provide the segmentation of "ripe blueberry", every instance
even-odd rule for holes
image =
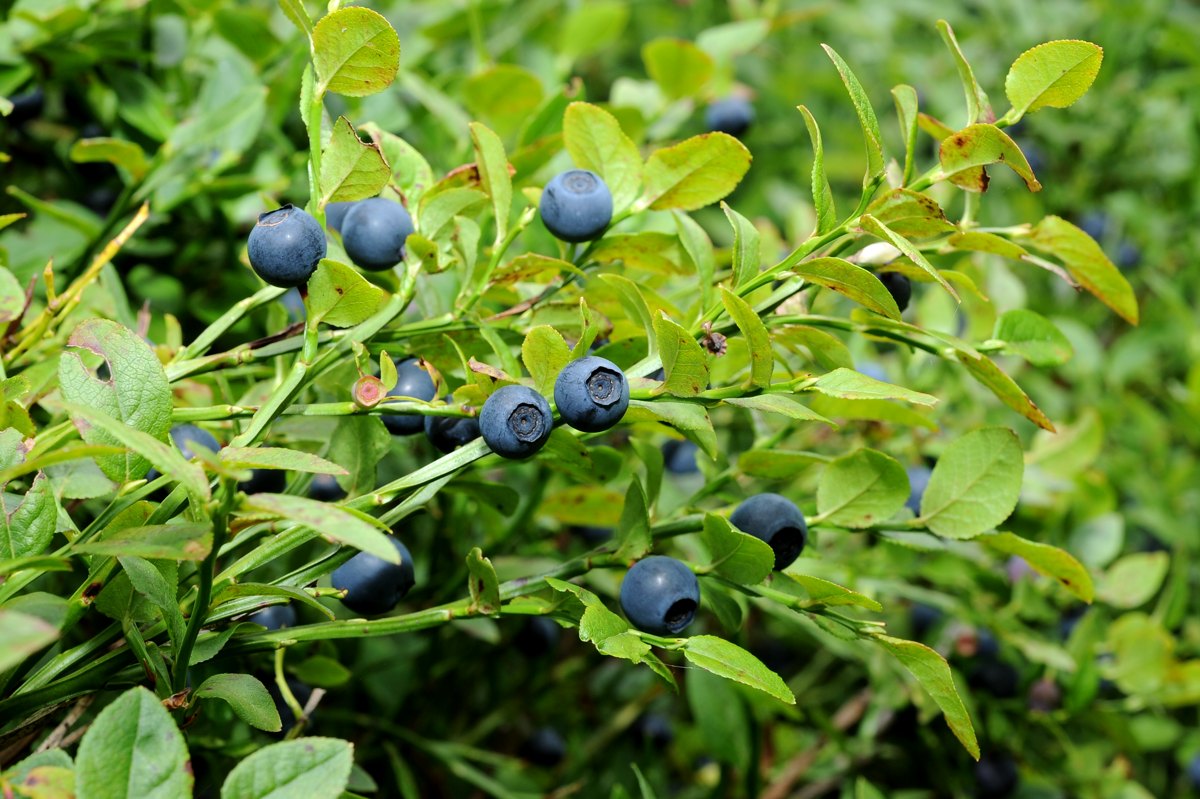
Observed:
[[[315,500],[327,502],[339,501],[347,495],[332,475],[324,474],[318,474],[313,477],[308,490],[309,497]]]
[[[275,469],[252,469],[251,478],[238,484],[238,488],[247,494],[266,493],[283,493],[286,488],[287,475],[286,471]]]
[[[296,287],[292,287],[278,299],[286,310],[289,322],[305,321],[307,315],[304,300],[299,291]]]
[[[625,614],[631,623],[640,630],[659,635],[677,635],[692,622],[700,599],[700,588],[696,577],[684,563],[673,558],[662,556],[650,556],[634,564],[626,574],[620,589],[620,603]]]
[[[402,261],[405,255],[405,241],[414,230],[412,219],[403,206],[391,200],[379,197],[357,202],[346,214],[341,226],[343,244],[347,253],[357,266],[367,270],[380,271],[390,269]]]
[[[706,125],[709,131],[722,132],[739,138],[744,135],[755,120],[755,113],[753,107],[746,99],[739,97],[728,97],[711,103],[706,109],[705,116]]]
[[[366,552],[359,552],[333,572],[331,582],[333,587],[347,592],[341,601],[351,611],[365,615],[378,615],[391,611],[410,590],[415,582],[411,555],[405,546],[395,537],[389,537],[390,541],[399,553],[402,562],[393,564]]]
[[[983,659],[971,669],[968,675],[968,684],[977,690],[984,692],[1001,699],[1011,699],[1018,695],[1020,676],[1015,667],[1008,663],[997,659]]]
[[[1000,799],[1011,795],[1015,790],[1019,782],[1019,774],[1015,762],[1007,754],[983,756],[975,766],[975,778],[978,797],[986,799]]]
[[[327,228],[336,231],[341,232],[346,215],[357,203],[352,202],[334,202],[330,203],[325,207],[326,223]]]
[[[561,635],[561,629],[557,623],[545,616],[535,616],[528,619],[519,632],[515,635],[513,640],[519,650],[528,657],[538,657],[546,655],[554,651]]]
[[[910,466],[906,470],[910,485],[910,495],[905,504],[908,509],[912,511],[914,515],[920,516],[920,508],[923,496],[931,478],[932,472],[926,465]]]
[[[556,176],[546,185],[541,197],[539,209],[543,223],[552,235],[563,241],[576,243],[593,240],[601,235],[610,223],[613,211],[613,203],[610,191],[602,179],[592,171],[575,169],[564,172]]]
[[[543,727],[536,730],[521,746],[521,753],[524,758],[535,765],[548,768],[555,766],[565,758],[567,751],[566,743],[558,731],[551,727]]]
[[[570,531],[584,540],[585,543],[594,546],[601,544],[611,539],[613,534],[613,529],[609,527],[589,526],[573,526]]]
[[[220,448],[220,444],[212,434],[203,429],[191,424],[181,424],[172,428],[169,434],[172,441],[185,460],[191,460],[196,456],[195,445],[202,447],[215,454]],[[156,479],[160,474],[157,469],[151,468],[148,472],[145,479],[149,481]]]
[[[248,254],[251,265],[260,278],[269,284],[281,287],[297,287],[305,285],[326,253],[326,242],[323,230],[314,218],[303,210],[289,204],[260,215],[248,241]]]
[[[877,362],[871,361],[866,361],[856,366],[856,370],[862,374],[882,382],[889,382],[889,378],[886,371],[882,365]]]
[[[914,603],[910,610],[910,621],[916,638],[923,638],[942,620],[943,614],[939,608],[921,603]]]
[[[807,527],[804,517],[796,505],[781,495],[770,493],[763,493],[751,497],[741,503],[730,516],[730,523],[742,531],[763,541],[772,548],[775,558],[774,570],[782,570],[795,561],[805,547],[807,539]]]
[[[1102,241],[1106,236],[1109,226],[1109,218],[1103,211],[1090,211],[1081,218],[1078,223],[1079,228],[1096,241]]]
[[[428,416],[424,418],[424,431],[431,444],[440,451],[447,454],[479,437],[480,433],[480,426],[477,417],[449,417]],[[452,402],[452,397],[448,395],[443,400],[448,403]]]
[[[586,432],[599,432],[612,428],[623,416],[629,404],[628,384],[621,369],[608,360],[595,356],[587,356],[568,363],[559,374],[555,382],[554,395],[555,402],[564,422],[578,430]]]
[[[1187,769],[1187,775],[1193,787],[1200,790],[1200,754],[1196,754],[1189,762]]]
[[[665,443],[662,448],[665,469],[674,474],[697,474],[699,470],[696,458],[698,447],[695,443],[687,440],[672,440]]]
[[[389,392],[389,396],[408,397],[425,401],[431,401],[436,396],[436,387],[429,373],[421,367],[418,359],[410,358],[405,360],[395,362],[397,373],[397,382],[393,389]],[[410,414],[386,414],[381,417],[386,428],[394,435],[411,435],[423,431],[426,417]]]
[[[647,712],[638,718],[632,727],[632,731],[636,740],[643,745],[647,745],[657,750],[665,749],[672,743],[674,735],[670,719],[662,714],[655,712]]]
[[[906,276],[898,272],[883,272],[876,276],[892,296],[898,308],[902,312],[908,307],[912,293],[912,287],[910,279]]]
[[[486,400],[480,414],[479,427],[485,441],[493,452],[505,458],[518,459],[531,456],[543,447],[550,435],[553,425],[553,415],[548,402],[541,394],[525,386],[509,385],[499,389]]]
[[[297,615],[293,606],[289,603],[280,605],[271,605],[247,617],[246,621],[261,625],[270,630],[278,630],[282,628],[295,626],[297,622]]]

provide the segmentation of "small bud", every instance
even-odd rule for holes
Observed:
[[[379,378],[369,375],[364,375],[355,382],[353,390],[353,396],[355,403],[364,408],[372,408],[379,404],[386,396],[387,390]]]

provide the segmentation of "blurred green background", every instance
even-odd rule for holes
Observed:
[[[881,365],[894,381],[944,397],[943,416],[962,430],[986,420],[1016,426],[1029,441],[1025,490],[1013,530],[1072,551],[1097,576],[1098,600],[1086,611],[1045,581],[939,553],[870,542],[819,542],[840,561],[829,572],[880,595],[890,627],[939,647],[973,686],[970,702],[985,752],[1011,753],[1022,773],[1020,796],[1132,797],[1182,795],[1195,790],[1186,770],[1200,751],[1200,635],[1195,558],[1200,503],[1200,378],[1197,315],[1200,190],[1200,6],[1181,0],[1016,0],[946,4],[911,0],[880,2],[453,0],[368,3],[388,17],[402,38],[401,75],[393,89],[365,100],[331,99],[329,110],[403,135],[441,174],[472,159],[466,121],[482,118],[518,152],[533,114],[561,92],[610,106],[631,134],[655,144],[702,131],[704,102],[736,92],[752,97],[758,119],[745,138],[755,163],[729,203],[760,226],[767,258],[792,248],[812,230],[810,143],[796,104],[807,104],[823,127],[827,169],[843,209],[857,199],[864,162],[861,134],[841,82],[819,45],[828,42],[854,67],[880,116],[889,153],[902,151],[889,89],[903,82],[919,89],[923,111],[957,128],[966,120],[962,88],[934,22],[946,18],[999,112],[1007,67],[1023,50],[1049,39],[1084,38],[1105,48],[1104,65],[1091,93],[1071,109],[1031,114],[1014,134],[1045,188],[1033,195],[1008,170],[997,170],[979,221],[1003,227],[1059,214],[1092,232],[1137,289],[1144,321],[1135,329],[1047,273],[982,255],[970,260],[993,307],[960,313],[940,293],[919,291],[911,318],[927,327],[986,339],[996,313],[1025,306],[1056,320],[1076,353],[1065,366],[1042,370],[1004,361],[1038,404],[1059,424],[1059,436],[1038,434],[945,366],[858,340],[854,356]],[[60,276],[74,274],[144,199],[154,214],[105,278],[155,313],[151,336],[166,337],[165,313],[178,318],[186,339],[258,285],[244,262],[244,237],[266,200],[304,199],[304,136],[295,96],[306,57],[296,31],[271,2],[20,0],[0,4],[0,91],[17,105],[0,130],[4,185],[0,213],[31,211],[31,218],[0,233],[3,261],[24,284],[52,258]],[[762,619],[743,634],[796,691],[799,703],[790,713],[700,674],[689,677],[686,697],[668,697],[649,675],[563,643],[558,660],[538,665],[458,634],[453,649],[440,648],[450,634],[369,642],[356,653],[358,668],[387,684],[341,688],[323,723],[339,735],[378,709],[389,719],[359,750],[376,776],[414,770],[430,795],[468,795],[579,784],[601,796],[638,761],[662,796],[946,796],[972,793],[971,765],[930,704],[879,658],[867,658],[818,629],[786,629],[778,619]],[[570,746],[568,764],[550,776],[498,772],[499,788],[468,773],[463,747],[506,751],[534,725],[552,717]],[[663,35],[696,41],[717,63],[710,79],[678,101],[669,100],[646,74],[641,47]],[[894,453],[937,454],[938,438],[864,423],[843,433]],[[991,635],[1018,683],[1012,691],[992,691],[974,649]],[[139,145],[119,166],[82,162],[81,139],[111,136]],[[732,241],[724,216],[715,207],[697,215],[718,244]],[[644,732],[648,709],[675,732],[667,744]],[[264,332],[265,317],[254,317],[228,335],[234,342]],[[541,185],[537,151],[517,180]],[[939,195],[952,219],[961,213],[961,193]],[[1045,710],[1036,701],[1049,683],[1062,695]],[[933,140],[921,133],[924,167],[937,156]],[[838,724],[861,696],[861,721]],[[927,624],[912,608],[937,608]],[[236,745],[212,739],[214,756]]]

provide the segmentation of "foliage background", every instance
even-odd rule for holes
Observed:
[[[730,203],[782,249],[806,237],[814,219],[806,188],[812,153],[796,103],[805,103],[823,125],[827,168],[838,200],[852,203],[862,178],[861,136],[838,77],[817,44],[830,42],[853,67],[879,110],[890,152],[902,150],[886,90],[903,81],[920,89],[923,109],[957,126],[963,117],[962,89],[933,23],[948,18],[980,81],[998,98],[1008,63],[1029,46],[1055,38],[1083,38],[1105,47],[1104,67],[1092,91],[1071,110],[1033,114],[1017,136],[1046,189],[1032,195],[1005,169],[982,203],[981,223],[1007,226],[1053,213],[1079,222],[1100,211],[1108,218],[1102,241],[1137,289],[1144,323],[1131,329],[1089,296],[1073,294],[1050,275],[988,259],[984,289],[998,312],[1026,306],[1055,320],[1074,346],[1074,359],[1050,370],[1003,362],[1064,433],[1052,440],[995,402],[958,369],[862,338],[849,340],[856,362],[882,364],[891,381],[944,398],[938,412],[960,431],[988,422],[1018,428],[1028,452],[1025,488],[1010,530],[1070,550],[1094,571],[1099,599],[1064,640],[1060,620],[1082,610],[1045,579],[1014,578],[997,559],[906,549],[861,536],[817,540],[818,572],[880,599],[889,628],[915,636],[908,609],[917,601],[945,612],[928,637],[967,676],[972,635],[990,629],[1021,676],[1021,689],[1010,699],[971,690],[968,700],[984,749],[1010,750],[1022,768],[1022,796],[1164,796],[1187,791],[1186,766],[1200,750],[1195,687],[1164,696],[1172,665],[1200,655],[1193,556],[1200,485],[1195,456],[1200,408],[1195,260],[1200,252],[1197,181],[1200,9],[1190,3],[1057,0],[959,3],[619,2],[374,2],[401,34],[402,66],[396,88],[363,100],[331,98],[331,110],[400,133],[442,174],[472,158],[466,121],[477,117],[509,137],[538,102],[575,74],[591,101],[645,98],[642,44],[663,34],[692,39],[716,25],[761,14],[774,20],[766,39],[736,58],[735,80],[752,91],[759,119],[745,141],[756,159]],[[517,795],[580,782],[600,796],[617,781],[635,790],[625,764],[636,761],[659,795],[785,795],[793,783],[853,795],[857,775],[888,796],[963,795],[971,789],[971,765],[928,700],[902,680],[869,679],[895,667],[823,635],[763,617],[745,626],[738,639],[780,672],[799,699],[791,710],[696,672],[675,697],[646,670],[603,658],[565,635],[550,657],[532,658],[510,645],[520,625],[473,621],[412,635],[315,646],[303,676],[330,689],[309,731],[355,739],[359,764],[388,796],[417,780],[424,795]],[[294,98],[307,55],[273,3],[32,1],[12,3],[0,39],[0,95],[19,94],[35,81],[45,89],[45,112],[0,132],[6,163],[0,212],[33,212],[0,235],[8,266],[23,284],[53,258],[57,269],[76,272],[136,206],[125,173],[72,158],[77,140],[101,134],[137,141],[149,153],[171,141],[170,162],[147,193],[154,213],[87,301],[91,311],[136,326],[136,309],[148,302],[151,341],[171,341],[170,313],[187,341],[258,285],[244,262],[244,236],[267,198],[305,197],[305,136]],[[525,507],[509,518],[481,512],[470,494],[454,491],[406,523],[423,602],[441,602],[462,593],[461,553],[478,544],[512,575],[585,547],[562,521]],[[866,422],[808,436],[805,446],[831,456],[868,444],[909,462],[938,455],[948,441],[920,428]],[[265,737],[214,713],[188,735],[200,794]],[[940,292],[919,289],[912,318],[924,327],[988,337],[988,312],[960,315]],[[554,771],[530,768],[518,757],[520,742],[541,725],[555,725],[568,741],[568,759]],[[661,141],[703,130],[700,109],[651,124],[648,138]],[[228,332],[218,349],[277,329],[278,318],[259,311]],[[676,736],[663,750],[633,732],[648,711],[668,718]],[[387,452],[379,480],[402,474],[426,457],[420,444]],[[1065,692],[1061,709],[1031,712],[1027,691],[1045,677]],[[718,245],[730,245],[729,227],[717,208],[696,214]],[[526,70],[501,93],[481,78],[498,62]],[[682,504],[701,483],[668,478],[662,503]],[[837,717],[858,696],[864,701],[863,722],[843,730]],[[320,441],[331,427],[291,425],[293,441]],[[812,496],[816,473],[801,472],[785,492]],[[347,383],[348,368],[321,385],[332,396]],[[725,92],[729,75],[719,72],[707,91]],[[516,479],[537,481],[523,465]]]

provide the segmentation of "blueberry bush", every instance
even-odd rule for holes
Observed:
[[[0,27],[0,147],[7,174],[0,238],[0,786],[4,797],[672,797],[1167,796],[1200,789],[1200,628],[1191,612],[1200,389],[1194,296],[1196,110],[1178,96],[1197,84],[1200,14],[1168,3],[963,3],[948,23],[923,4],[588,0],[319,3],[302,0],[15,0]]]

